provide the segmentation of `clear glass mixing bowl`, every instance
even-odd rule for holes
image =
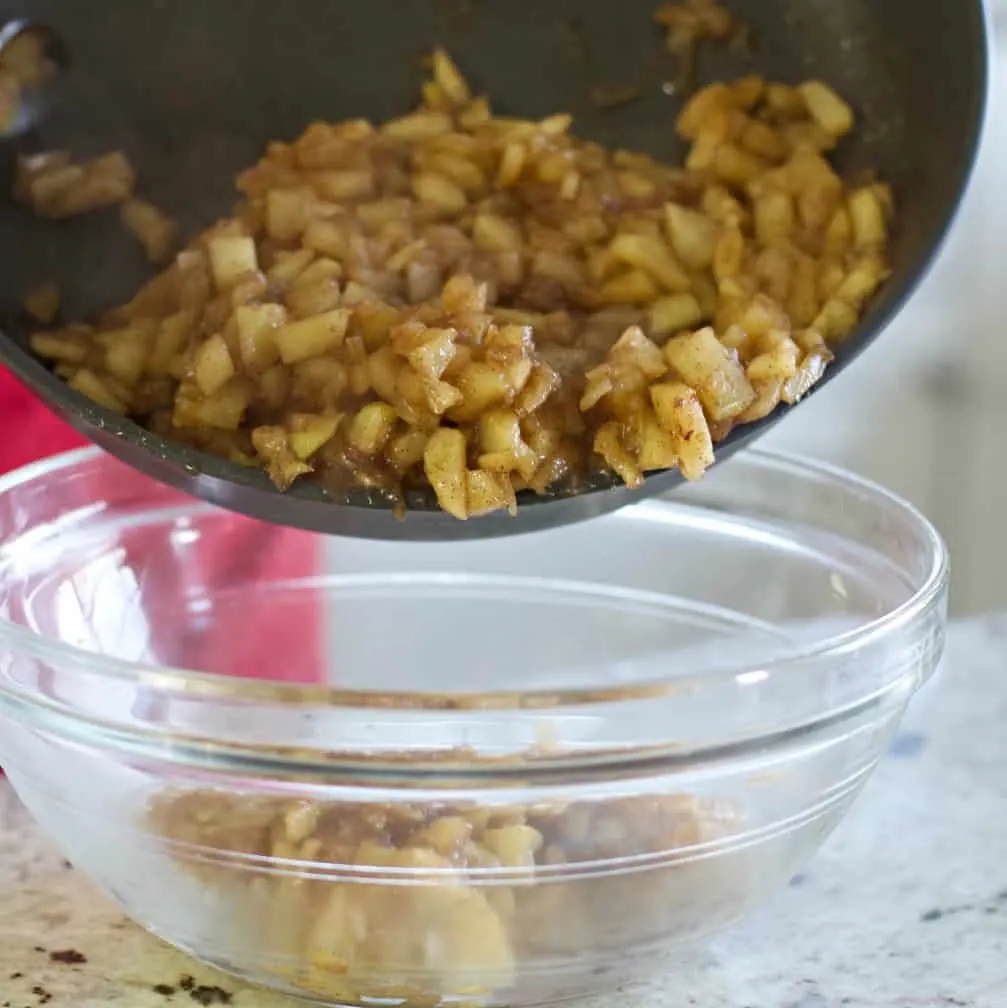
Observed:
[[[756,906],[798,870],[842,816],[883,753],[909,698],[934,669],[944,642],[947,565],[940,538],[915,510],[876,487],[811,463],[759,452],[740,456],[696,486],[581,526],[499,541],[432,545],[334,540],[264,526],[183,497],[88,449],[0,479],[0,760],[25,803],[71,858],[147,928],[212,964],[255,981],[331,1003],[538,1004],[602,990],[668,966],[662,953],[710,934]]]

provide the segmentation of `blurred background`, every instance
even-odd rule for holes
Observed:
[[[936,523],[950,545],[952,557],[952,611],[959,616],[1007,608],[1007,537],[1001,528],[1007,520],[1007,284],[1003,265],[1007,254],[1007,193],[1003,170],[1007,158],[1007,0],[990,0],[996,27],[993,88],[987,130],[973,184],[958,221],[934,269],[902,315],[866,354],[767,437],[767,445],[820,457],[878,481],[914,502]]]

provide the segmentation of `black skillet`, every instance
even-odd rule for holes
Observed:
[[[0,27],[21,20],[52,27],[62,43],[63,71],[52,86],[52,102],[33,130],[1,146],[0,193],[9,192],[15,151],[66,148],[81,157],[122,147],[138,168],[143,193],[194,232],[231,209],[235,173],[256,160],[268,139],[294,137],[309,121],[363,116],[382,121],[414,106],[421,77],[420,58],[436,44],[446,45],[475,85],[490,95],[498,112],[532,117],[570,110],[582,136],[672,159],[681,156],[672,125],[682,97],[660,87],[677,73],[652,18],[655,0],[224,0],[0,0]],[[839,152],[843,171],[873,166],[895,186],[900,216],[892,250],[895,274],[852,337],[843,345],[820,387],[840,373],[887,325],[922,278],[954,217],[972,169],[984,113],[989,71],[988,32],[981,0],[731,0],[730,7],[751,30],[751,46],[710,48],[699,59],[699,81],[757,72],[791,83],[814,76],[830,82],[856,105],[860,127]],[[577,496],[521,499],[518,518],[496,515],[463,523],[442,514],[430,500],[417,496],[404,520],[394,518],[391,501],[362,491],[338,500],[307,482],[280,496],[265,475],[182,447],[99,408],[69,389],[23,351],[28,330],[17,308],[27,288],[55,277],[64,291],[65,317],[78,318],[127,299],[149,272],[114,212],[58,224],[38,220],[0,194],[0,360],[82,433],[141,471],[203,499],[268,521],[331,533],[383,539],[432,540],[487,537],[544,529],[595,516],[676,486],[677,473],[658,473],[634,493],[602,477]],[[723,462],[790,412],[783,407],[763,422],[738,429],[718,448]],[[600,110],[591,91],[641,86],[643,98],[620,109]]]

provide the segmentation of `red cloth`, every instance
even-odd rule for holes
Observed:
[[[135,564],[143,568],[144,609],[154,615],[155,651],[162,661],[180,661],[191,669],[245,677],[304,683],[319,683],[324,672],[323,611],[317,596],[312,592],[246,593],[235,603],[228,602],[225,590],[243,582],[282,581],[320,574],[320,538],[307,533],[266,525],[235,515],[223,515],[213,529],[212,549],[201,541],[197,552],[188,555],[160,544],[156,562],[135,558]],[[4,369],[0,368],[0,474],[56,453],[85,445],[87,441],[55,416],[48,408]],[[181,603],[194,592],[212,601],[220,593],[219,620],[215,622],[212,606],[200,626]],[[233,604],[242,608],[225,619],[224,607]],[[183,617],[173,623],[172,613]]]
[[[60,420],[36,397],[22,385],[5,369],[0,368],[0,422],[2,429],[0,436],[0,473],[5,473],[42,458],[85,445],[87,440]]]

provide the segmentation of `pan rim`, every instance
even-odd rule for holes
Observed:
[[[401,504],[388,493],[364,490],[335,493],[315,481],[302,481],[280,494],[264,472],[198,450],[146,430],[132,420],[106,410],[70,388],[36,360],[14,348],[12,341],[0,339],[0,361],[64,420],[91,441],[118,455],[145,475],[223,507],[261,519],[312,530],[372,538],[409,540],[478,539],[536,531],[600,515],[665,491],[684,482],[676,470],[649,474],[640,490],[628,490],[614,474],[595,474],[572,490],[541,497],[528,490],[518,495],[518,517],[492,515],[463,522],[445,514],[425,494],[407,497],[405,518],[399,522],[392,517]],[[968,91],[971,98],[963,156],[950,188],[954,194],[943,217],[920,252],[914,254],[876,312],[858,327],[808,396],[815,395],[839,375],[894,321],[930,274],[957,220],[973,181],[988,118],[993,60],[991,14],[983,0],[970,0],[958,15],[969,18],[976,56],[964,68],[972,78]],[[717,465],[725,461],[787,417],[797,404],[781,404],[766,419],[734,429],[717,447]]]

